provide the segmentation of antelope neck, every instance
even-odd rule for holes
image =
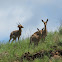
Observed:
[[[19,28],[19,31],[21,31],[21,28]]]
[[[45,26],[44,29],[45,27],[44,31],[46,34],[46,24]]]

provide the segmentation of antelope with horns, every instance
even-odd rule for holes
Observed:
[[[40,31],[44,31],[42,30],[44,29],[40,30],[37,28],[38,31],[33,34],[30,38],[30,44],[34,43],[34,46],[39,44],[37,43],[39,42],[42,35],[42,32]]]
[[[46,27],[48,20],[48,18],[45,23],[42,19],[42,21],[44,24],[44,29],[42,35],[41,39],[42,37],[44,41],[45,39],[45,38],[47,35],[47,31]]]
[[[22,29],[23,28],[25,28],[19,23],[17,27],[20,29],[18,30],[16,30],[11,32],[9,41],[9,43],[12,38],[13,38],[12,42],[15,40],[16,43],[16,38],[18,38],[18,42],[21,35]]]

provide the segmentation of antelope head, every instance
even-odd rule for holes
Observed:
[[[20,28],[24,28],[20,23],[16,25],[19,25],[16,27]]]
[[[21,25],[18,25],[18,28],[25,28]]]
[[[46,26],[48,21],[48,18],[45,23],[42,19],[42,21],[44,24],[44,26]]]
[[[42,32],[37,28],[38,31],[41,36]],[[42,29],[42,31],[43,31],[43,30]]]

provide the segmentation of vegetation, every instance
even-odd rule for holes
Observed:
[[[15,44],[15,42],[11,43],[7,42],[8,43],[1,43],[0,46],[0,62],[20,62],[16,60],[20,59],[18,60],[21,60],[21,56],[25,53],[29,51],[31,54],[38,52],[42,50],[47,50],[45,51],[52,50],[54,51],[54,48],[51,47],[56,46],[57,46],[57,49],[62,49],[62,34],[59,33],[62,33],[62,29],[61,27],[57,33],[57,31],[53,32],[48,32],[48,34],[44,42],[42,42],[42,39],[39,43],[38,46],[34,47],[33,43],[32,45],[29,45],[30,39],[29,38],[23,39],[19,41],[18,40]],[[43,58],[37,58],[31,62],[48,62],[49,61],[49,57],[45,55]],[[52,61],[53,62],[62,62],[62,59],[57,59],[53,58]],[[24,62],[30,62],[25,59],[23,61]],[[18,58],[18,59],[17,59],[17,58]]]
[[[62,34],[62,24],[59,28],[59,33]]]

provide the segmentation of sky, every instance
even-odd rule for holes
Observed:
[[[9,37],[11,32],[15,30],[18,30],[17,25],[18,23],[22,23],[20,24],[25,28],[22,29],[22,33],[21,38],[23,38],[30,37],[33,33],[37,31],[37,27],[38,28],[41,30],[44,26],[43,22],[40,20],[42,20],[46,21],[48,18],[47,29],[49,31],[53,31],[57,30],[60,25],[60,21],[62,21],[62,0],[0,0],[0,41],[4,42],[2,41],[8,41],[10,37]]]

